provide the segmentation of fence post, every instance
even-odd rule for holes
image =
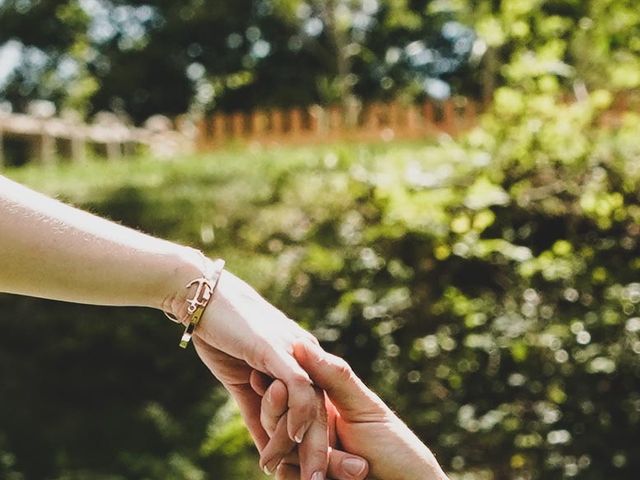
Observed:
[[[251,114],[250,121],[250,136],[259,141],[262,140],[263,135],[267,127],[268,121],[268,116],[262,111],[255,111]]]
[[[361,101],[352,96],[350,96],[345,103],[345,122],[346,126],[350,129],[356,129],[360,126],[361,122],[362,105]]]
[[[344,112],[342,108],[338,106],[334,106],[329,108],[329,135],[333,137],[340,137],[343,132],[344,134]]]
[[[46,127],[43,122],[40,138],[40,150],[39,154],[41,163],[48,165],[55,163],[55,139],[47,132]]]
[[[327,130],[326,111],[319,105],[312,105],[309,109],[311,124],[311,133],[316,136],[320,137],[326,134]]]
[[[377,133],[380,127],[379,109],[379,105],[376,103],[371,103],[366,110],[365,123],[365,127],[368,133]]]
[[[423,129],[426,133],[430,133],[434,128],[436,123],[435,118],[433,104],[429,101],[425,101],[422,108],[423,116]]]
[[[467,99],[465,104],[464,117],[464,128],[467,129],[472,128],[475,124],[477,120],[477,111],[476,104],[473,100]]]
[[[388,105],[388,127],[394,132],[394,136],[398,136],[399,133],[401,133],[402,129],[401,115],[399,114],[400,110],[398,103],[395,100]]]
[[[82,134],[73,133],[70,139],[72,161],[75,163],[84,163],[86,160],[86,142],[84,132],[80,133]]]
[[[200,151],[204,150],[209,147],[211,143],[211,139],[209,133],[209,124],[205,115],[197,122],[196,129],[196,149]]]
[[[411,135],[415,134],[419,129],[419,114],[417,109],[415,105],[412,104],[407,107],[406,116],[406,122],[407,132]]]
[[[298,137],[302,136],[303,130],[303,125],[302,112],[299,108],[295,108],[290,111],[289,115],[290,119],[290,129],[292,136]]]
[[[111,140],[107,141],[106,145],[107,159],[110,161],[116,161],[122,159],[122,150],[120,142],[116,140],[116,141]]]
[[[284,132],[284,118],[283,113],[280,109],[276,109],[271,111],[271,133],[275,136],[281,136]]]
[[[451,100],[447,100],[442,104],[443,112],[442,130],[451,135],[456,132],[457,123],[456,120],[456,114],[453,102]]]
[[[232,134],[235,139],[240,139],[244,136],[245,124],[244,114],[241,112],[236,112],[232,114],[231,118]]]
[[[212,125],[213,127],[213,142],[220,144],[224,142],[226,135],[226,117],[224,113],[218,113],[213,115]]]

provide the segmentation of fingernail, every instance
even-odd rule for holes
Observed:
[[[366,464],[364,460],[357,458],[347,458],[343,460],[342,465],[345,471],[350,475],[355,477],[361,475],[366,468]]]
[[[270,461],[264,465],[263,470],[267,475],[271,475],[274,473],[278,466],[281,460],[280,458],[275,458]]]
[[[309,425],[305,424],[298,430],[294,436],[294,440],[299,444],[303,441],[304,437]]]
[[[266,393],[265,397],[266,401],[270,402],[271,404],[272,400],[272,390],[273,389],[269,388]]]
[[[325,478],[324,474],[323,473],[318,471],[319,472],[316,472],[312,475],[311,480],[324,480]]]

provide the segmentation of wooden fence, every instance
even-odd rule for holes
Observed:
[[[421,138],[442,133],[455,135],[477,124],[479,105],[465,97],[438,103],[428,102],[423,104],[375,103],[362,106],[356,103],[346,106],[295,108],[284,110],[277,109],[251,112],[217,113],[202,119],[197,125],[196,146],[199,150],[211,150],[232,141],[246,141],[270,144],[277,143],[299,143],[330,142],[344,140],[384,140]]]
[[[0,112],[0,167],[6,163],[5,142],[20,142],[27,150],[27,160],[47,164],[53,163],[60,158],[67,158],[75,162],[83,162],[89,149],[113,161],[138,150],[139,145],[159,156],[170,156],[191,151],[195,148],[202,151],[218,148],[235,141],[269,144],[315,143],[348,140],[366,141],[419,138],[442,133],[454,135],[474,125],[477,120],[477,104],[467,99],[461,98],[440,103],[409,104],[393,103],[374,103],[364,106],[354,102],[345,106],[297,108],[285,110],[255,111],[251,113],[218,113],[200,120],[194,125],[185,114],[174,122],[165,117],[155,116],[148,120],[142,129],[123,124],[115,115],[104,112],[91,125],[72,119]]]
[[[30,158],[49,164],[61,156],[80,162],[84,159],[89,145],[96,147],[109,159],[117,159],[141,146],[155,155],[168,157],[195,150],[205,151],[223,147],[231,142],[259,143],[268,145],[279,144],[307,144],[350,140],[359,141],[389,141],[395,139],[416,139],[445,134],[454,136],[473,127],[478,121],[481,105],[469,99],[460,97],[442,102],[426,102],[422,104],[405,104],[398,102],[362,104],[355,102],[342,106],[297,108],[228,113],[217,112],[194,122],[186,114],[173,121],[163,116],[153,116],[140,129],[117,122],[113,114],[106,114],[107,121],[99,121],[90,125],[58,118],[40,118],[28,115],[0,113],[0,167],[4,161],[3,138],[26,141],[31,151]],[[616,126],[621,120],[623,112],[640,110],[640,96],[628,93],[616,97],[613,105],[601,115],[600,122],[606,126]]]
[[[0,113],[0,168],[6,163],[6,145],[9,141],[22,143],[27,149],[27,161],[36,161],[43,164],[51,164],[61,157],[70,159],[75,162],[83,162],[89,149],[110,160],[117,160],[138,150],[142,146],[156,156],[169,156],[193,150],[193,134],[189,135],[188,121],[183,117],[176,122],[182,129],[178,132],[169,118],[159,116],[151,117],[145,124],[144,128],[136,128],[118,121],[115,115],[104,112],[96,123],[88,124],[75,120],[52,117],[40,117],[26,114]]]

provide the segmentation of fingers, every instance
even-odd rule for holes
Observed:
[[[289,439],[287,432],[287,405],[286,386],[277,379],[269,388],[263,398],[261,420],[263,426],[267,432],[272,431],[271,439],[266,447],[262,450],[260,463],[265,472],[271,473],[284,457],[292,451],[297,445]],[[329,442],[327,428],[327,418],[324,400],[324,392],[315,389],[314,408],[315,412],[313,421],[298,449],[301,468],[301,478],[305,480],[324,480],[328,465]]]
[[[278,422],[273,434],[265,448],[261,451],[260,464],[261,468],[269,475],[273,473],[278,465],[282,462],[284,458],[296,448],[297,444],[289,439],[287,432],[286,414]]]
[[[280,418],[287,412],[288,398],[288,392],[285,385],[280,381],[276,379],[267,390],[262,400],[261,413],[260,418],[262,426],[269,435],[273,436]]]
[[[259,451],[264,448],[269,440],[268,434],[263,428],[260,421],[260,397],[251,389],[249,385],[245,385],[242,387],[230,392],[237,404],[244,422],[245,423],[258,450]]]
[[[270,374],[274,377],[282,380],[285,384],[289,393],[289,400],[288,404],[289,410],[287,429],[290,438],[300,444],[314,419],[315,409],[315,392],[308,375],[290,354],[273,351],[265,361]]]
[[[327,416],[324,399],[324,392],[315,388],[315,401],[314,405],[315,415],[315,420],[311,425],[299,446],[299,455],[301,467],[301,478],[304,480],[324,480],[328,466],[328,459],[329,445]]]
[[[232,386],[224,385],[228,390],[236,402],[238,406],[244,421],[259,451],[265,447],[269,439],[267,432],[263,429],[260,419],[262,398],[247,384],[240,384]],[[198,354],[202,360],[215,375],[217,373],[216,358],[225,357],[225,361],[238,361],[218,351],[207,344],[198,337],[193,338],[194,345]]]
[[[301,367],[306,371],[317,386],[325,390],[333,403],[343,417],[348,418],[352,415],[361,417],[363,412],[377,413],[386,412],[384,404],[374,393],[370,391],[354,373],[349,365],[342,359],[326,352],[320,347],[312,343],[302,340],[294,345],[294,354]]]
[[[281,462],[297,466],[300,462],[294,443],[288,438],[286,427],[287,394],[285,385],[279,380],[273,381],[269,387],[265,388],[271,380],[267,376],[255,372],[252,376],[251,384],[256,392],[263,392],[261,420],[263,428],[268,432],[271,438],[268,444],[261,452],[261,459],[260,464],[266,474],[271,474]],[[338,480],[363,480],[369,472],[368,462],[360,457],[337,450],[329,448],[328,477]],[[288,475],[296,473],[296,480],[300,479],[300,469],[285,468],[282,475]],[[325,399],[321,393],[317,400],[319,403]]]
[[[369,472],[369,466],[368,462],[360,457],[352,455],[336,449],[330,451],[329,461],[328,478],[338,480],[362,480],[366,479]],[[300,479],[300,471],[298,464],[297,457],[293,456],[289,456],[279,466],[276,471],[276,480]]]
[[[269,387],[273,381],[273,379],[262,373],[256,370],[253,370],[250,375],[249,381],[254,391],[261,397],[265,395],[266,391]]]
[[[330,451],[329,460],[328,476],[337,480],[364,480],[369,472],[369,466],[367,461],[360,457],[338,450],[334,449]]]
[[[298,467],[291,465],[286,464],[282,464],[277,468],[276,475],[276,480],[300,480],[300,471]]]
[[[292,465],[299,466],[300,462],[298,452],[295,448],[296,446],[288,437],[286,430],[286,412],[283,416],[277,417],[286,407],[286,397],[280,393],[269,395],[268,390],[262,402],[263,413],[266,409],[272,417],[266,421],[270,423],[277,423],[276,430],[270,433],[271,437],[268,444],[261,453],[261,467],[269,467],[265,472],[271,473],[280,462]],[[369,472],[368,462],[360,457],[338,450],[329,448],[329,454],[328,477],[338,480],[363,480]],[[274,381],[269,390],[273,389],[277,392],[285,386],[279,381]],[[300,472],[298,468],[297,475],[296,480],[300,479]],[[263,416],[263,426],[265,426],[265,416]]]

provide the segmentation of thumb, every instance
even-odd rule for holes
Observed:
[[[351,416],[357,416],[360,420],[362,415],[385,413],[386,408],[383,402],[370,390],[364,384],[355,374],[348,363],[341,358],[325,352],[320,346],[302,339],[294,345],[294,355],[300,366],[304,369],[315,384],[326,392],[342,417],[347,418]]]

